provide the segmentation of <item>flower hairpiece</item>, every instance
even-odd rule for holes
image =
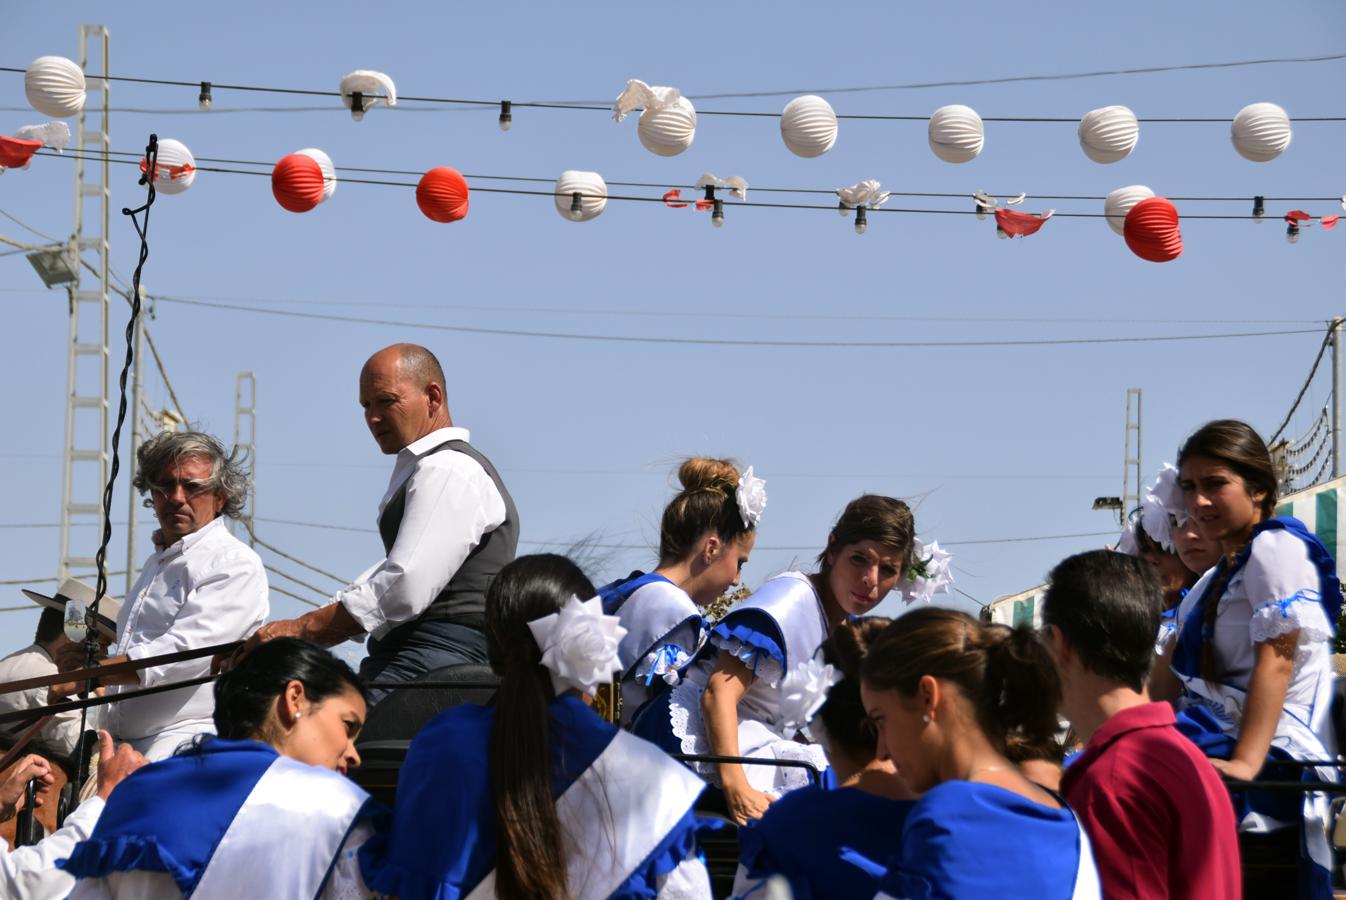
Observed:
[[[930,604],[935,593],[947,593],[954,582],[951,565],[952,554],[940,548],[936,540],[927,545],[918,538],[914,538],[913,559],[900,586],[901,595],[907,604],[918,601]]]
[[[753,467],[749,466],[739,479],[736,494],[737,505],[745,528],[755,527],[759,522],[767,502],[767,496],[765,488],[765,480],[754,476]]]
[[[1186,523],[1187,511],[1179,480],[1179,472],[1173,464],[1165,463],[1152,486],[1147,488],[1142,502],[1141,525],[1149,536],[1168,552],[1175,552],[1175,547],[1172,536],[1172,529],[1175,524],[1180,527]]]
[[[528,626],[542,653],[541,664],[549,670],[554,690],[558,695],[570,689],[575,689],[593,697],[599,684],[604,683],[622,668],[618,656],[618,647],[627,630],[620,625],[618,616],[604,615],[600,596],[583,601],[573,595],[560,610],[529,622]]]
[[[832,665],[822,663],[816,658],[812,658],[792,669],[782,682],[781,720],[787,735],[806,728],[825,702],[829,689],[841,680],[842,676]]]

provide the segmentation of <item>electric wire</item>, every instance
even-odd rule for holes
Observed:
[[[1285,418],[1267,441],[1268,444],[1275,443],[1288,425],[1308,390],[1329,345],[1332,341],[1334,323],[1329,323],[1318,351],[1310,370],[1309,374],[1297,395],[1290,409]]]
[[[779,96],[797,93],[854,93],[866,90],[894,90],[1053,80],[1171,71],[1179,67],[1148,67],[1135,69],[1101,70],[1090,72],[1047,75],[1011,76],[999,79],[981,79],[802,91],[732,92],[716,94],[687,95],[689,99],[720,99]],[[210,82],[212,91],[233,91],[315,97],[343,97],[340,91]],[[565,110],[611,112],[613,103],[604,101],[512,101],[513,108],[531,108]],[[1286,58],[1192,65],[1180,68],[1228,68],[1241,65],[1320,62],[1346,58],[1346,53],[1313,57]],[[401,101],[446,105],[490,108],[499,107],[501,100],[493,100],[420,96],[402,94]],[[102,79],[106,81],[199,89],[203,82],[130,76],[90,75],[86,78]],[[1076,123],[1079,116],[983,116],[983,121],[1018,123]],[[929,121],[930,115],[861,114],[838,114],[837,119],[885,121]],[[1229,123],[1233,117],[1137,117],[1143,123]],[[780,112],[729,110],[697,110],[698,115],[731,117],[780,118]],[[1297,116],[1295,122],[1346,122],[1346,116]],[[0,72],[25,73],[26,68],[0,67]]]
[[[329,595],[324,591],[270,564],[264,563],[264,569],[285,579],[309,590],[325,598]]]
[[[1318,329],[1293,329],[1203,334],[1077,338],[920,341],[859,341],[851,340],[819,341],[616,335],[493,328],[417,322],[272,309],[268,308],[190,300],[173,300],[177,304],[263,315],[364,325],[373,325],[499,336],[597,342],[663,345],[791,348],[912,348],[1032,347],[1177,342],[1314,334],[1318,333]]]
[[[197,156],[195,162],[215,163],[225,166],[248,166],[266,170],[257,172],[197,166],[197,170],[234,174],[270,175],[275,163],[263,161]],[[87,158],[100,159],[104,156],[125,158],[108,160],[119,163],[134,162],[137,166],[143,154],[127,151],[88,149],[57,154],[50,151],[39,151],[40,155],[59,156],[85,154]],[[1069,194],[1042,194],[1030,192],[984,192],[993,197],[1013,197],[1023,193],[1034,200],[1068,201],[1106,201],[1106,195]],[[421,177],[425,171],[412,169],[333,165],[334,171],[381,175]],[[520,176],[462,173],[465,179],[522,183],[554,184],[555,179],[532,176]],[[890,196],[919,198],[971,200],[974,192],[887,191]],[[837,196],[836,189],[752,186],[748,189],[755,193],[774,193]],[[604,180],[610,186],[659,189],[701,190],[694,184]],[[1250,203],[1253,196],[1200,196],[1166,195],[1167,199],[1177,202],[1229,202]],[[1342,202],[1342,196],[1280,196],[1261,195],[1265,202]],[[386,184],[397,186],[415,186],[400,182],[386,182],[374,180],[342,179],[353,183]],[[519,193],[555,196],[555,191],[523,191]],[[657,198],[607,198],[667,201],[661,196]],[[826,209],[836,212],[836,205],[827,205]],[[1254,218],[1249,215],[1230,217],[1242,219]],[[490,191],[484,187],[471,190]]]
[[[320,604],[290,591],[279,587],[273,584],[268,583],[268,589],[273,592],[278,593],[314,608],[319,608],[324,604]]]

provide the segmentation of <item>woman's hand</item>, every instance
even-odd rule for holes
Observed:
[[[776,798],[770,795],[757,791],[747,783],[724,788],[729,814],[740,827],[752,820],[760,819]]]
[[[1211,758],[1210,763],[1225,779],[1239,781],[1253,781],[1260,772],[1261,766],[1237,759],[1226,760]]]

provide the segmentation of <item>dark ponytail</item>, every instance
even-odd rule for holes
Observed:
[[[882,617],[866,617],[839,625],[821,648],[824,662],[837,668],[843,677],[828,690],[826,701],[818,713],[828,737],[859,763],[866,764],[873,760],[877,751],[877,734],[866,712],[860,693],[860,674],[862,662],[872,643],[891,623],[890,619]]]
[[[497,825],[496,896],[508,900],[570,897],[564,843],[553,792],[549,703],[555,695],[548,671],[540,665],[541,653],[527,623],[559,610],[572,595],[586,599],[596,594],[592,584],[572,561],[560,555],[542,554],[521,557],[501,568],[486,595],[485,630],[491,667],[502,679],[497,692],[491,736],[489,778]]]
[[[295,680],[303,685],[306,699],[314,704],[352,689],[368,702],[367,691],[347,664],[316,644],[296,638],[279,638],[260,645],[246,656],[236,667],[220,676],[214,686],[215,709],[213,716],[216,732],[220,738],[235,740],[251,739],[268,741],[271,736],[265,733],[272,709],[289,684]]]
[[[927,675],[955,684],[972,705],[978,726],[1000,752],[1006,752],[1010,738],[1035,744],[1048,744],[1059,728],[1056,713],[1060,698],[1060,684],[1053,661],[1035,632],[1026,625],[1013,629],[1002,625],[984,624],[963,612],[928,606],[909,613],[895,620],[872,644],[861,666],[861,679],[873,689],[897,691],[907,697],[915,697],[920,679]]]

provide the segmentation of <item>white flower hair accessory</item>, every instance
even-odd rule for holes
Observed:
[[[759,523],[767,503],[767,496],[765,488],[765,480],[754,476],[753,467],[749,466],[740,478],[736,492],[736,499],[742,520],[746,528],[754,527]]]
[[[1152,486],[1148,487],[1142,502],[1141,524],[1147,534],[1168,552],[1176,552],[1171,530],[1175,524],[1180,527],[1187,522],[1187,510],[1178,479],[1179,473],[1176,467],[1169,463],[1165,463]]]
[[[907,605],[918,601],[929,604],[936,593],[947,593],[954,582],[951,565],[952,554],[940,548],[936,540],[927,545],[918,538],[914,538],[913,561],[900,585],[901,594]]]
[[[825,702],[829,689],[841,680],[842,676],[832,665],[822,663],[815,657],[793,668],[782,682],[781,720],[787,736],[806,728]]]
[[[599,596],[583,601],[573,595],[560,610],[529,622],[528,626],[542,653],[541,664],[549,670],[554,690],[558,695],[573,688],[593,697],[598,685],[607,681],[622,668],[618,656],[618,645],[628,631],[619,624],[619,617],[602,613],[602,601]]]

